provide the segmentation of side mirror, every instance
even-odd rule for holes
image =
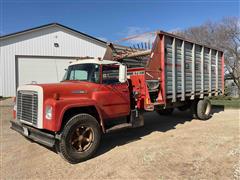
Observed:
[[[121,64],[119,67],[119,82],[124,83],[127,81],[127,66]]]

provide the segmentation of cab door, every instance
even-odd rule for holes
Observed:
[[[129,115],[130,111],[130,94],[129,90],[128,83],[120,83],[118,78],[119,74],[119,65],[111,65],[107,64],[109,65],[102,65],[101,89],[101,91],[98,102],[99,103],[102,110],[103,118],[112,118]]]

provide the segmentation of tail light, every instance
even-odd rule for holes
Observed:
[[[16,101],[16,97],[14,97],[13,101],[14,105],[13,110],[13,119],[16,119],[16,114],[17,108]]]

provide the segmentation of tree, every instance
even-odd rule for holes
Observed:
[[[216,22],[211,22],[211,21],[204,23],[204,24],[197,27],[192,27],[182,31],[175,32],[175,33],[188,39],[191,39],[198,42],[214,47],[216,47],[223,50],[224,52],[225,64],[225,68],[227,72],[231,77],[238,88],[238,92],[240,96],[240,19],[236,17],[227,17],[220,20],[222,21]]]

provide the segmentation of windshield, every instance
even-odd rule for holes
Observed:
[[[63,79],[64,80],[73,80],[86,81],[90,82],[99,83],[100,79],[100,69],[98,64],[79,64],[70,66],[69,67]]]

